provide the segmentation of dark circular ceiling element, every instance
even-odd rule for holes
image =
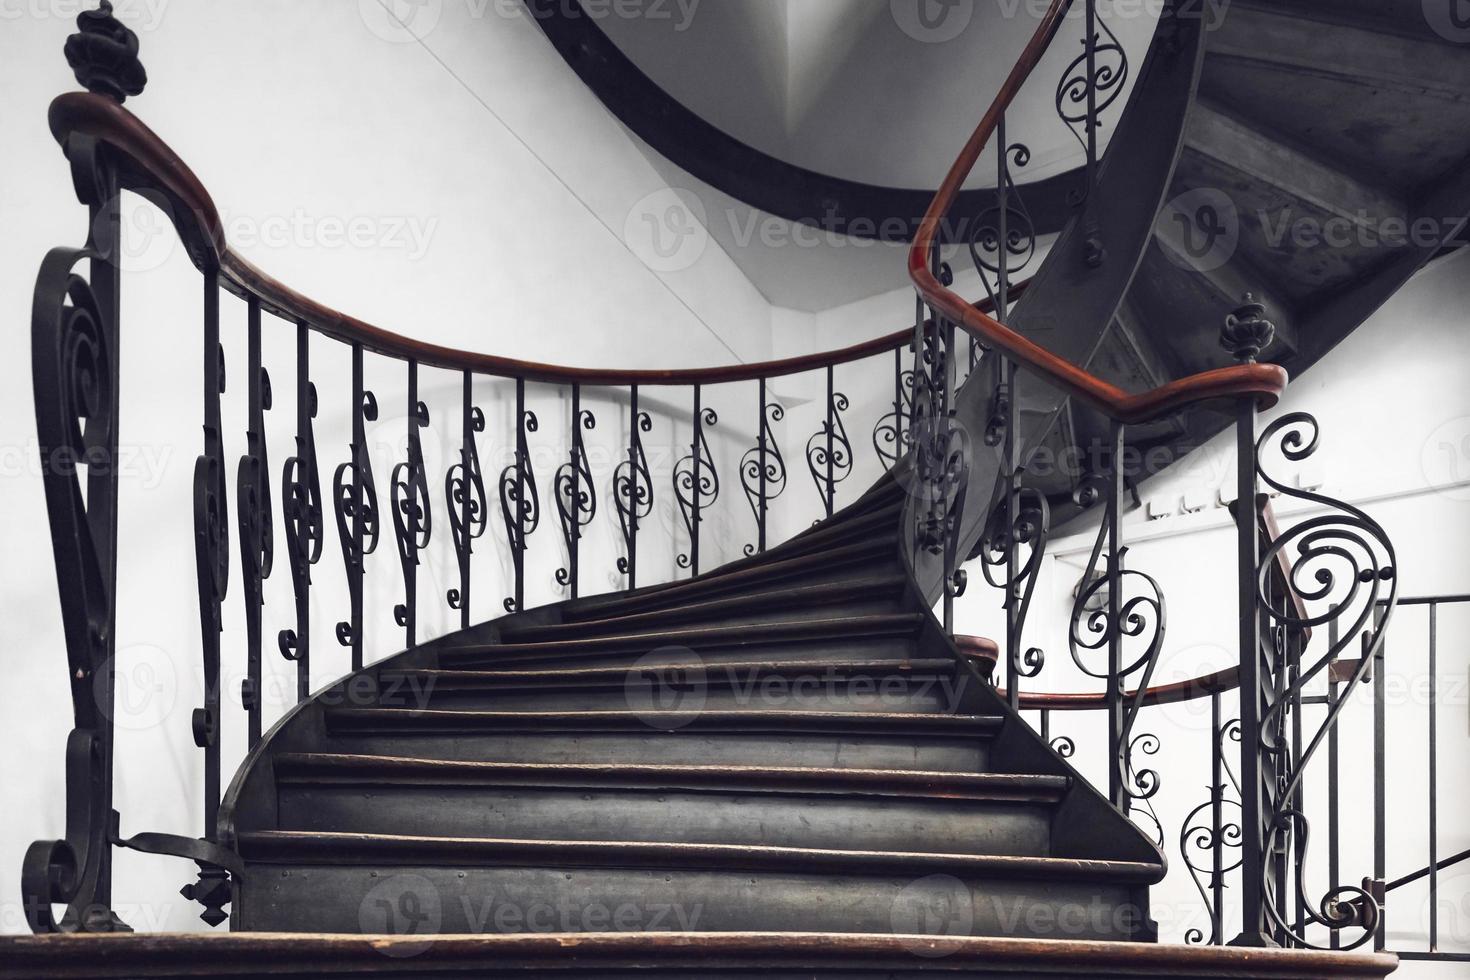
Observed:
[[[619,49],[575,0],[523,0],[527,9],[563,59],[614,115],[643,141],[692,176],[755,209],[817,227],[828,233],[892,242],[909,242],[935,191],[880,186],[838,178],[790,164],[742,142],[695,114],[653,81]],[[1077,189],[1082,179],[1081,168],[1021,186],[1036,235],[1059,232],[1074,212],[1067,193]],[[995,189],[973,189],[960,192],[950,224],[942,233],[946,241],[967,240],[975,219],[998,205]]]

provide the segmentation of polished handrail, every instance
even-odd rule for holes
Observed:
[[[1135,424],[1154,420],[1184,407],[1213,399],[1253,397],[1262,408],[1273,406],[1287,383],[1287,371],[1275,365],[1249,363],[1207,371],[1166,383],[1147,392],[1132,395],[1039,346],[968,303],[940,281],[931,268],[931,254],[940,241],[940,226],[980,155],[1003,120],[1006,111],[1045,54],[1074,0],[1052,0],[1035,33],[943,181],[921,223],[909,254],[909,275],[918,292],[930,308],[1071,396],[1121,423]]]
[[[166,142],[115,100],[95,93],[75,92],[62,95],[52,101],[48,117],[53,136],[64,145],[69,138],[84,137],[103,141],[122,153],[129,164],[122,175],[125,185],[141,192],[159,191],[184,212],[170,215],[176,221],[187,218],[194,233],[190,236],[191,258],[202,271],[219,270],[222,283],[233,292],[259,299],[263,308],[287,320],[305,322],[311,330],[340,341],[359,344],[368,351],[433,367],[540,382],[602,386],[678,386],[746,381],[785,376],[855,361],[902,347],[913,340],[913,326],[848,346],[794,357],[723,366],[680,369],[618,369],[570,367],[463,350],[425,342],[382,328],[322,304],[282,283],[235,252],[227,242],[216,205],[202,182]],[[993,310],[995,301],[987,297],[974,305],[977,310]],[[1024,293],[1025,282],[1012,287],[1012,296]]]

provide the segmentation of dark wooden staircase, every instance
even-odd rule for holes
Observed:
[[[1145,836],[1078,777],[997,697],[984,676],[990,663],[959,656],[910,584],[899,540],[902,484],[886,479],[858,503],[780,548],[685,582],[536,609],[437,640],[343,680],[297,710],[273,731],[237,778],[222,811],[222,832],[247,862],[233,905],[232,927],[239,931],[398,934],[538,931],[534,909],[560,909],[556,932],[606,932],[599,910],[622,909],[640,931],[902,933],[1100,940],[1152,940],[1146,887],[1163,876],[1164,859]],[[1068,922],[1068,909],[1091,909],[1084,921]]]

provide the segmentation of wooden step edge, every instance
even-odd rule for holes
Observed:
[[[604,616],[607,610],[624,609],[662,608],[665,603],[704,593],[718,594],[754,581],[776,581],[815,568],[825,571],[857,563],[867,558],[896,556],[893,542],[883,539],[872,539],[823,551],[776,559],[770,551],[759,557],[771,560],[756,564],[732,563],[695,578],[644,587],[633,592],[591,597],[578,609],[569,612],[578,622],[582,616]]]
[[[644,764],[589,764],[473,762],[331,753],[284,753],[272,760],[278,785],[534,786],[619,788],[845,795],[1046,804],[1059,802],[1071,785],[1066,776],[1020,774],[795,767],[648,765]]]
[[[1054,939],[1046,940],[935,935],[749,932],[668,932],[361,935],[319,935],[296,933],[103,933],[0,936],[0,977],[63,976],[87,980],[192,976],[243,980],[263,976],[330,977],[523,974],[592,976],[627,970],[651,977],[707,975],[711,964],[772,975],[816,977],[888,972],[1021,978],[1089,976],[1105,980],[1131,980],[1140,976],[1277,980],[1379,980],[1396,970],[1399,960],[1392,954]]]
[[[393,708],[330,708],[324,713],[329,731],[391,731],[397,733],[480,732],[490,730],[526,733],[573,731],[588,733],[634,732],[660,736],[682,733],[751,734],[826,733],[848,735],[877,734],[933,734],[953,738],[989,738],[1006,722],[1003,715],[972,715],[799,711],[616,710],[555,712],[504,712]]]
[[[645,621],[668,617],[684,620],[706,616],[711,617],[752,611],[775,610],[796,606],[808,607],[847,601],[869,600],[882,597],[891,592],[893,600],[901,599],[906,579],[899,574],[880,577],[803,587],[744,593],[655,610],[596,619],[584,619],[562,623],[520,627],[507,627],[501,635],[504,642],[534,642],[543,637],[562,638],[604,630],[626,629]]]
[[[686,662],[663,664],[646,669],[695,675],[705,686],[743,682],[766,676],[795,677],[811,676],[849,678],[874,676],[910,678],[946,677],[954,674],[957,662],[943,659],[880,659],[872,660]],[[615,667],[579,667],[532,670],[475,670],[453,669],[385,670],[378,674],[380,685],[396,685],[411,691],[492,689],[506,692],[547,688],[563,690],[627,686],[632,665]]]
[[[557,655],[573,655],[583,652],[616,652],[629,648],[649,650],[667,646],[731,647],[792,640],[821,638],[858,640],[916,631],[926,619],[922,613],[892,613],[825,619],[802,619],[753,624],[697,627],[572,639],[492,644],[470,644],[442,649],[439,653],[440,664],[469,660],[495,659],[523,654],[543,654],[551,650]]]
[[[241,832],[237,848],[248,863],[308,865],[373,864],[466,867],[482,861],[500,867],[638,867],[674,870],[828,871],[848,874],[917,875],[936,873],[985,878],[1102,881],[1118,884],[1153,884],[1162,879],[1167,868],[1161,863],[1067,858],[671,842],[622,841],[538,840],[270,830]]]

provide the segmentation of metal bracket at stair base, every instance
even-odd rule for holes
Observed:
[[[199,902],[205,908],[199,917],[211,926],[217,926],[229,917],[222,908],[230,903],[233,896],[232,880],[244,874],[244,862],[238,852],[212,841],[159,832],[144,832],[125,839],[115,836],[112,843],[118,846],[144,853],[185,858],[196,862],[200,868],[197,881],[184,885],[179,892],[186,899]]]

